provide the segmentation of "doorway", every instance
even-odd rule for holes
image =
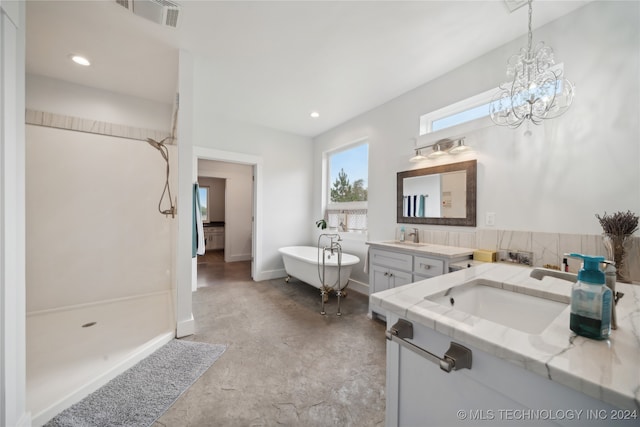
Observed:
[[[249,279],[260,280],[259,274],[261,262],[261,255],[260,244],[261,238],[260,215],[262,159],[260,157],[199,147],[194,147],[194,178],[199,179],[211,178],[224,181],[224,243],[222,252],[212,253],[208,260],[220,267],[220,259],[222,254],[225,263],[230,263],[227,267],[231,267],[234,262],[249,264]],[[194,272],[193,276],[192,290],[196,291],[198,284],[198,263],[193,262]],[[214,214],[215,208],[212,201],[208,207],[213,216],[221,214]],[[220,217],[210,217],[220,223]],[[242,271],[241,264],[237,264],[238,270]]]

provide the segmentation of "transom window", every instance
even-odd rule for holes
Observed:
[[[420,135],[425,135],[468,123],[470,125],[463,130],[468,130],[482,127],[493,124],[490,118],[490,108],[492,104],[500,107],[500,100],[493,100],[494,96],[500,88],[495,88],[468,98],[432,112],[421,116],[420,119]],[[532,88],[529,93],[534,96],[553,96],[554,88],[557,93],[561,93],[563,89],[561,85],[557,86],[550,84],[544,86]],[[522,97],[514,100],[514,106],[524,105],[528,101],[528,97]],[[561,73],[563,70],[563,65],[561,62],[550,69]],[[504,83],[503,86],[508,87],[511,83]],[[478,119],[477,125],[471,124]],[[480,119],[486,119],[482,122]]]
[[[489,107],[491,103],[492,96],[496,93],[497,89],[493,89],[471,97],[424,115],[420,116],[420,135],[424,135],[442,130],[480,119],[486,118],[491,123],[489,116]]]

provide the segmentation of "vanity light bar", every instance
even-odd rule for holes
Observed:
[[[460,138],[455,140],[449,139],[443,139],[431,144],[415,148],[415,155],[409,159],[412,162],[419,162],[428,159],[435,159],[448,154],[454,155],[473,150],[464,143],[465,137]],[[427,148],[432,148],[433,152],[425,157],[420,151]]]

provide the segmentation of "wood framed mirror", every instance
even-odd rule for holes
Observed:
[[[476,198],[477,160],[468,161],[400,172],[397,173],[397,223],[443,225],[476,227]]]

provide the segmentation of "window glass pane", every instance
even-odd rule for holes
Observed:
[[[341,202],[364,201],[368,200],[368,144],[362,144],[352,148],[334,153],[329,156],[329,175],[330,179],[329,188],[329,199],[331,203]]]
[[[482,105],[462,111],[432,122],[432,130],[433,132],[471,121],[479,118],[489,116],[489,107],[490,103],[484,103]]]
[[[209,188],[207,187],[199,187],[199,198],[200,206],[202,221],[204,222],[208,222],[208,192]]]
[[[345,210],[339,209],[337,210],[326,210],[326,219],[328,227],[337,229],[343,231],[362,231],[367,229],[367,209],[361,209]]]
[[[502,111],[512,108],[526,107],[531,98],[552,98],[556,94],[561,94],[563,90],[562,81],[558,81],[557,87],[555,81],[532,87],[529,91],[524,91],[512,99],[507,97],[492,101],[497,92],[502,86],[473,96],[427,114],[420,116],[420,135],[438,131],[490,116],[490,106],[497,111]],[[549,70],[557,74],[561,74],[563,70],[563,64],[557,64]]]

